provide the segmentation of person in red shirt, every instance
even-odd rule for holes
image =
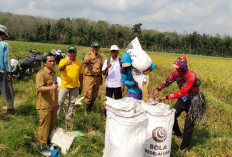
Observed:
[[[189,109],[191,105],[191,100],[198,94],[199,90],[200,82],[195,73],[194,72],[189,70],[187,66],[187,61],[186,57],[182,56],[177,59],[173,65],[174,68],[177,68],[171,74],[162,84],[158,86],[152,96],[154,100],[162,101],[168,99],[178,99],[176,103],[173,108],[176,110],[174,123],[173,130],[176,136],[180,138],[183,138],[180,148],[181,151],[185,151],[188,147],[192,138],[193,128],[194,130],[195,121],[188,118]],[[175,80],[179,88],[179,91],[172,94],[170,94],[164,97],[161,97],[157,98],[159,91],[160,91],[174,82]],[[184,110],[187,114],[185,121],[183,136],[182,134],[179,127],[177,118],[178,118]]]

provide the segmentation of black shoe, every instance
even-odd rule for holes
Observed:
[[[187,147],[183,149],[180,149],[181,152],[184,153],[187,151],[188,147]]]
[[[92,111],[93,104],[87,104],[87,109],[86,110],[88,114]]]
[[[10,109],[7,109],[7,114],[11,114],[12,115],[16,114],[19,110],[20,109],[14,108]]]
[[[49,138],[47,141],[47,145],[49,148],[52,144]]]
[[[45,144],[44,144],[38,148],[38,151],[45,156],[50,156],[51,154],[49,147]]]
[[[49,150],[49,148],[47,144],[41,144],[38,148],[38,149],[40,152]]]
[[[184,157],[186,152],[187,148],[183,148],[185,149],[179,149],[179,151],[180,157]]]

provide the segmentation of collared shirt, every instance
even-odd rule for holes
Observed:
[[[199,80],[194,72],[187,69],[186,73],[181,75],[179,74],[177,70],[173,71],[169,77],[159,86],[156,88],[159,90],[161,90],[173,83],[175,80],[180,90],[178,92],[171,94],[168,95],[168,99],[172,99],[181,98],[185,103],[189,97],[190,99],[193,97],[194,93],[198,92],[200,90],[199,88],[200,84],[200,80]]]
[[[68,88],[74,88],[79,87],[79,74],[83,74],[83,70],[82,63],[78,60],[74,60],[76,61],[73,61],[71,65],[67,65],[64,70],[61,71],[61,87]],[[65,58],[60,61],[59,66],[61,66],[65,64],[68,60],[69,59]]]
[[[99,53],[96,57],[95,54],[92,52],[88,52],[90,53],[87,53],[85,57],[89,57],[93,58],[89,63],[85,64],[85,70],[84,74],[86,75],[90,75],[101,76],[102,74],[102,70],[101,72],[102,66],[102,57]]]
[[[36,109],[47,109],[58,106],[58,92],[57,90],[53,91],[54,90],[50,90],[48,91],[42,91],[44,92],[37,91],[37,98],[36,105]],[[49,69],[45,67],[39,71],[36,75],[36,87],[37,89],[42,86],[43,86],[47,87],[52,85],[54,81],[57,81],[57,78],[54,71],[49,70]]]
[[[119,58],[116,58],[114,61],[112,57],[110,59],[111,66],[108,70],[108,74],[106,78],[105,86],[111,88],[117,88],[122,86],[121,75],[120,69],[121,69]],[[106,69],[107,65],[107,61],[106,59],[103,65],[102,71]]]

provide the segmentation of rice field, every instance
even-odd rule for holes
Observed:
[[[230,76],[232,76],[232,58],[226,58],[188,55],[182,54],[176,54],[153,52],[147,52],[157,66],[155,70],[150,73],[150,80],[148,90],[151,97],[152,91],[169,76],[173,69],[172,65],[177,58],[183,55],[187,57],[189,69],[195,72],[201,81],[201,90],[205,93],[208,103],[207,108],[207,112],[204,118],[204,122],[195,128],[190,148],[184,156],[191,157],[228,157],[232,156],[232,99],[232,80]],[[5,115],[4,111],[6,107],[2,95],[0,98],[0,109],[3,114],[0,114],[0,157],[17,156],[41,156],[37,150],[37,136],[38,116],[35,110],[35,104],[36,96],[34,84],[34,75],[31,79],[19,81],[14,79],[15,102],[15,106],[21,109],[18,115],[14,116],[10,115]],[[104,133],[105,119],[103,115],[104,100],[100,96],[96,101],[94,110],[95,112],[86,117],[83,116],[83,112],[81,107],[76,109],[77,114],[75,120],[74,129],[83,131],[86,137],[75,139],[72,147],[66,156],[70,157],[74,156],[83,157],[98,157],[102,156],[102,151],[104,147]],[[29,56],[28,49],[36,49],[42,52],[47,52],[55,48],[59,48],[63,50],[67,49],[68,45],[23,42],[15,41],[8,41],[9,45],[21,56]],[[173,136],[171,157],[177,157],[182,156],[178,150],[181,140]],[[170,87],[165,89],[160,92],[160,96],[164,96],[178,90],[176,83],[173,83]],[[78,59],[81,59],[90,49],[90,47],[77,46]],[[100,53],[105,60],[110,56],[108,48],[101,48]],[[179,117],[181,129],[183,129],[185,114]],[[104,85],[100,87],[99,95],[104,95],[105,89]],[[64,121],[58,121],[55,127],[64,127]],[[173,106],[176,100],[169,100],[164,102]],[[120,57],[124,51],[120,50]],[[12,58],[16,55],[12,53]],[[56,76],[60,76],[59,71]]]

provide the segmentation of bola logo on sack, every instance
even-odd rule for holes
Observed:
[[[163,127],[159,127],[155,128],[152,132],[152,136],[155,141],[159,143],[160,143],[166,140],[167,136],[167,132],[165,128]]]

